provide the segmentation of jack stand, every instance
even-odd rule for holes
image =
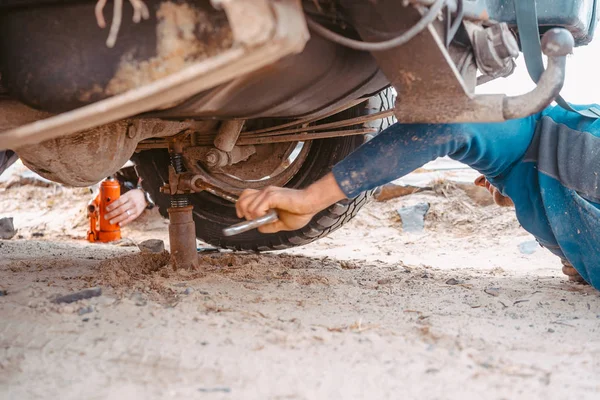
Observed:
[[[176,147],[171,154],[171,165],[169,168],[169,184],[164,186],[162,191],[171,195],[171,206],[168,210],[169,216],[169,238],[171,253],[171,262],[174,268],[195,269],[199,269],[196,240],[195,224],[193,218],[193,206],[189,205],[189,200],[188,196],[191,191],[178,186],[179,174],[184,173],[183,158],[176,143]]]
[[[206,191],[234,203],[238,202],[235,194],[227,192],[209,182],[205,181],[203,177],[183,170],[183,164],[180,153],[171,153],[171,160],[172,164],[169,168],[169,182],[161,188],[161,192],[171,196],[171,206],[168,210],[169,216],[169,238],[171,250],[171,261],[175,269],[179,268],[194,269],[198,268],[198,259],[196,243],[195,224],[193,217],[193,206],[189,205],[189,194]],[[264,216],[252,221],[245,221],[225,229],[222,233],[226,236],[236,235],[269,223],[275,222],[278,218],[276,210],[272,210]]]
[[[184,207],[172,207],[168,209],[169,217],[169,238],[171,254],[171,261],[175,269],[181,268],[188,269],[194,269],[198,268],[198,259],[196,241],[195,225],[192,212],[194,206],[186,206]]]

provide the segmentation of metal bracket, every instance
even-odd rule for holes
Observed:
[[[548,31],[544,36],[543,52],[548,56],[548,67],[538,85],[532,92],[520,96],[508,97],[502,94],[496,95],[475,95],[465,82],[444,44],[442,36],[443,21],[435,26],[431,25],[412,40],[401,47],[392,50],[373,53],[381,68],[398,92],[395,110],[395,114],[399,122],[408,123],[499,122],[514,118],[524,117],[540,111],[551,103],[560,91],[564,82],[566,55],[572,52],[574,42],[570,33],[566,30],[558,28]],[[377,41],[389,36],[394,32],[405,30],[420,18],[420,13],[412,7],[403,8],[397,6],[397,2],[392,0],[382,0],[375,5],[369,4],[370,10],[365,5],[348,1],[348,6],[363,39],[369,41]],[[378,20],[375,28],[371,20]]]
[[[0,149],[13,149],[55,138],[70,135],[77,132],[120,120],[148,111],[181,101],[200,92],[262,68],[288,55],[301,52],[309,38],[305,17],[299,0],[268,0],[268,12],[264,13],[266,0],[227,0],[222,3],[229,17],[233,17],[230,23],[233,31],[242,33],[255,32],[250,43],[240,46],[235,46],[219,54],[149,84],[81,108],[8,130],[0,133]],[[255,15],[260,14],[261,18],[250,19],[242,18],[238,11],[243,9]],[[235,8],[234,15],[230,14],[234,7],[242,7]],[[265,37],[260,36],[267,32]]]

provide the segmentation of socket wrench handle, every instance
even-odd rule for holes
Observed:
[[[270,210],[267,214],[254,220],[246,221],[233,225],[227,228],[223,229],[223,235],[228,237],[240,234],[257,228],[264,225],[277,221],[278,217],[276,210]]]

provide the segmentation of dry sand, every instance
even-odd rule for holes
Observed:
[[[166,222],[151,211],[123,231],[128,239],[119,245],[91,245],[81,240],[88,226],[83,209],[90,196],[86,190],[26,185],[0,190],[0,216],[13,216],[21,238],[0,242],[0,286],[7,294],[0,297],[0,398],[9,399],[338,399],[598,399],[600,395],[600,293],[589,287],[566,282],[557,259],[541,248],[530,247],[532,238],[518,226],[511,209],[478,206],[460,191],[449,186],[382,203],[370,203],[351,224],[317,243],[273,255],[214,253],[201,255],[202,272],[171,271],[165,255],[141,255],[131,244],[147,238],[167,239]],[[425,201],[431,204],[423,233],[403,233],[396,208]],[[52,298],[94,286],[102,287],[102,296],[65,305],[53,304]]]

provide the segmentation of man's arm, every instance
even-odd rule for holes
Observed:
[[[421,124],[405,125],[396,123],[335,166],[333,172],[303,190],[270,187],[262,191],[248,190],[243,193],[236,206],[238,216],[251,220],[260,217],[272,209],[278,209],[279,221],[258,229],[264,233],[298,229],[306,225],[317,212],[346,197],[353,197],[364,191],[394,180],[411,172],[436,158],[447,155],[478,170],[489,178],[493,184],[496,179],[501,181],[501,175],[512,165],[521,159],[530,143],[538,116],[524,119],[492,124],[453,124],[437,125]]]
[[[404,176],[439,157],[447,156],[464,163],[477,170],[493,181],[498,178],[512,165],[522,158],[532,139],[539,115],[528,118],[501,123],[445,124],[394,124],[371,141],[362,146],[334,167],[333,173],[337,182],[347,197],[354,197],[365,190],[369,190]]]

